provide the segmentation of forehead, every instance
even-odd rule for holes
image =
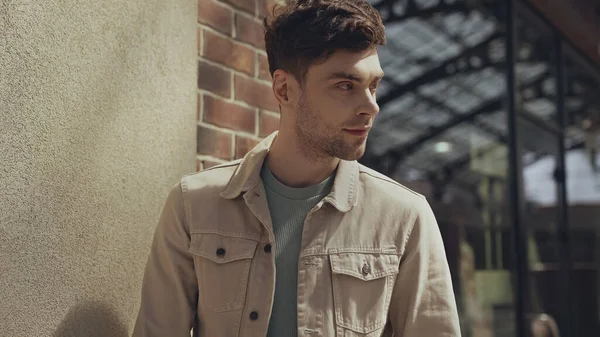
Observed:
[[[351,73],[364,78],[368,78],[381,76],[383,74],[376,47],[368,50],[356,52],[343,50],[336,51],[328,57],[326,61],[314,64],[308,68],[307,78],[320,79],[325,78],[334,73]]]

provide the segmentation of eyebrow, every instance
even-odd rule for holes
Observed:
[[[358,82],[362,82],[362,78],[354,74],[345,72],[334,72],[327,78],[330,79],[345,79]],[[380,80],[384,77],[384,73],[382,72],[377,76],[373,79],[378,81]]]

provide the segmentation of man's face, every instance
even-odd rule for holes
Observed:
[[[335,157],[346,160],[356,160],[364,155],[368,133],[375,117],[379,111],[375,94],[377,86],[383,75],[376,49],[359,52],[338,51],[331,55],[325,62],[312,65],[308,70],[303,88],[296,104],[296,137],[303,150],[314,159]]]

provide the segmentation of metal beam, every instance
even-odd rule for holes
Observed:
[[[473,155],[469,154],[446,165],[431,173],[432,175],[439,171],[444,172],[447,174],[450,174],[458,170],[462,169],[471,162]],[[498,148],[496,144],[488,147],[478,150],[478,154],[483,155]],[[582,148],[585,144],[582,142],[577,142],[572,145],[566,149],[566,152],[573,150]],[[544,152],[540,154],[536,154],[536,156],[530,165],[531,165],[546,155]]]
[[[470,154],[451,162],[436,170],[436,171],[447,172],[453,172],[462,169],[465,165],[469,164],[472,159],[473,155]],[[497,147],[497,143],[490,146],[485,148],[483,148],[478,150],[478,153],[484,155],[489,152],[495,150]],[[566,152],[576,149],[580,148],[585,144],[582,142],[578,142],[573,144],[566,149]],[[574,113],[579,113],[588,107],[584,107],[573,112]],[[541,158],[539,155],[534,161]],[[545,156],[545,153],[541,154]]]
[[[429,80],[424,82],[420,80],[416,85],[425,85],[429,83],[450,78],[459,74],[463,75],[481,71],[487,68],[494,68],[500,72],[504,72],[505,64],[504,60],[492,60],[487,49],[482,48],[474,51],[467,59],[458,61],[454,64],[450,64],[442,71],[437,71],[433,76],[429,74],[429,70],[424,74],[418,77],[428,76]],[[389,41],[387,47],[393,53],[401,55],[408,55],[410,51],[407,46],[401,46]],[[407,57],[403,60],[408,65],[420,66],[424,64],[433,63],[429,59],[419,58],[419,59]],[[405,84],[397,83],[387,76],[384,80],[388,82],[394,86],[391,90],[397,87],[408,86]],[[388,98],[385,95],[377,101],[381,106],[387,103]],[[540,62],[541,60],[532,58],[526,62]],[[383,64],[384,70],[394,61]],[[403,93],[393,98],[401,97]],[[416,78],[410,81],[418,80]]]
[[[454,13],[458,12],[463,13],[468,13],[476,9],[468,5],[464,2],[459,2],[452,4],[448,4],[443,1],[439,1],[437,5],[425,8],[420,8],[416,5],[415,0],[407,0],[407,6],[402,14],[397,16],[392,10],[388,18],[387,22],[396,22],[418,17],[419,18],[428,18],[435,15],[442,14]]]
[[[589,79],[584,79],[576,74],[572,74],[568,77],[565,73],[564,77],[565,81],[565,97],[578,97],[586,101],[592,100],[597,97],[598,88],[591,83]],[[532,100],[538,98],[554,99],[556,96],[557,79],[555,73],[554,76],[550,77],[546,80],[531,86],[523,93],[525,99]],[[533,48],[538,52],[533,53],[529,59],[521,58],[518,63],[519,64],[526,62],[544,62],[548,64],[549,68],[555,67],[555,61],[548,58],[549,54],[544,56],[544,51],[548,50],[548,47],[542,47],[541,45]],[[545,87],[547,81],[550,81],[554,87],[554,92],[548,92]]]
[[[407,91],[422,85],[460,74],[465,74],[481,70],[490,67],[505,70],[506,62],[502,59],[492,59],[489,50],[489,44],[502,36],[502,32],[495,32],[492,36],[478,44],[467,49],[461,54],[444,62],[416,78],[402,84],[395,84],[391,91],[377,100],[382,107],[394,99],[403,95]],[[549,62],[549,57],[548,53],[542,53],[549,48],[543,45],[545,41],[537,40],[529,43],[533,46],[529,50],[528,55],[519,56],[519,62],[523,63],[528,62],[534,63],[539,62]],[[390,49],[402,51],[405,55],[409,53],[406,47],[397,45],[391,39],[388,43]],[[429,25],[437,30],[441,33],[445,33],[442,27],[430,21]],[[378,4],[379,7],[386,6],[393,6],[394,1],[385,1]],[[458,38],[447,34],[449,38],[457,44],[465,46]],[[434,7],[454,6],[457,4],[449,5],[442,1]],[[408,10],[416,10],[416,5],[411,5],[409,0]],[[501,2],[490,0],[491,4],[500,5]],[[464,3],[459,6],[465,6]],[[416,31],[414,34],[419,35]]]
[[[414,152],[422,145],[428,141],[433,139],[455,126],[472,120],[477,116],[496,111],[502,108],[502,101],[499,99],[486,103],[477,109],[465,114],[456,116],[444,125],[431,127],[428,131],[420,135],[408,143],[399,148],[392,150],[386,155],[390,155],[399,160],[402,157],[404,157]]]
[[[498,70],[500,72],[504,72],[505,68],[505,61],[493,61],[486,57],[484,52],[478,55],[474,55],[472,60],[478,60],[475,67],[473,63],[465,64],[461,63],[459,70],[452,66],[446,70],[448,71],[440,77],[433,80],[436,81],[445,80],[459,74],[464,75],[482,71],[482,69],[491,68]],[[552,95],[542,95],[543,91],[542,89],[543,83],[537,83],[533,90],[534,94],[540,93],[540,95],[535,95],[531,97],[552,97]],[[540,62],[546,62],[546,60],[532,58],[521,62],[535,63]],[[403,84],[396,83],[393,79],[385,78],[384,80],[396,87],[403,86]],[[382,103],[390,103],[384,101],[384,97],[378,100],[380,107],[383,107]],[[569,96],[576,96],[574,93]],[[425,85],[429,83],[424,83]],[[388,96],[385,95],[381,97]],[[403,96],[401,95],[397,97]]]
[[[523,215],[524,203],[522,191],[523,187],[522,164],[522,151],[521,135],[518,126],[518,108],[516,63],[517,59],[517,27],[516,23],[517,13],[515,8],[517,0],[507,0],[505,8],[506,16],[506,47],[505,51],[507,64],[506,74],[507,100],[507,129],[509,138],[507,156],[508,190],[507,196],[510,221],[512,229],[511,234],[513,245],[511,259],[513,263],[516,281],[513,296],[514,300],[515,336],[520,337],[527,337],[529,328],[526,316],[530,307],[529,277],[527,241],[527,223],[523,221]]]
[[[386,23],[397,22],[413,18],[428,18],[435,15],[453,13],[468,13],[482,6],[488,5],[499,5],[500,1],[492,0],[481,1],[481,5],[467,1],[458,1],[454,3],[448,3],[445,1],[440,1],[436,4],[432,6],[424,7],[419,6],[415,0],[404,0],[404,7],[402,13],[398,14],[394,11],[395,4],[399,0],[384,0],[374,5],[374,7],[380,11],[385,11],[389,14],[386,17]]]
[[[432,106],[437,108],[443,110],[450,112],[455,118],[462,118],[463,116],[462,114],[454,110],[448,106],[436,100],[432,97],[427,96],[417,93],[417,97],[426,102]],[[506,138],[503,134],[496,130],[482,123],[472,120],[467,121],[467,122],[477,127],[486,133],[492,136],[496,141],[504,143],[506,142]]]
[[[560,238],[558,248],[561,271],[561,283],[564,287],[561,293],[562,310],[557,318],[564,337],[574,336],[572,323],[576,315],[576,309],[571,300],[573,296],[571,277],[572,264],[571,255],[571,245],[569,241],[569,207],[567,191],[566,170],[567,172],[566,156],[566,152],[564,148],[566,137],[565,132],[561,132],[558,136],[557,142],[558,152],[554,177],[556,182],[557,202],[557,232]],[[556,84],[557,82],[555,101],[557,109],[557,115],[558,127],[562,130],[566,130],[569,125],[565,103],[565,98],[567,90],[566,85],[565,66],[562,39],[558,31],[553,30],[554,43]]]
[[[570,76],[564,75],[565,83],[565,97],[574,97],[579,98],[585,101],[592,101],[598,98],[597,91],[598,93],[598,88],[593,87],[580,80],[577,76]],[[557,81],[555,77],[550,77],[546,80],[551,81],[555,88],[554,92],[549,92],[545,89],[546,81],[537,83],[526,90],[528,91],[523,93],[526,100],[540,98],[552,99],[556,98],[556,87]]]
[[[480,70],[484,68],[484,63],[474,62],[472,57],[481,57],[485,54],[489,54],[488,51],[489,45],[496,40],[502,38],[503,33],[495,32],[486,39],[474,46],[467,49],[462,53],[445,61],[421,75],[405,83],[395,85],[384,95],[379,98],[378,102],[381,107],[404,94],[409,90],[413,90],[422,85],[436,81],[440,79],[455,75],[459,72],[474,70]]]
[[[451,128],[458,125],[472,120],[478,116],[481,115],[502,109],[504,101],[504,97],[500,97],[486,102],[478,108],[469,113],[457,115],[445,124],[437,127],[432,127],[426,132],[417,137],[412,141],[402,146],[402,147],[391,150],[382,156],[391,156],[397,159],[413,152],[424,143],[442,134]],[[530,83],[523,84],[521,88],[525,88],[529,86],[534,85],[538,82],[544,81],[547,77],[547,73],[544,73]]]
[[[480,71],[481,68],[486,68],[492,66],[498,67],[504,62],[495,62],[498,64],[494,64],[487,50],[481,50],[477,55],[472,57],[478,61],[476,62],[472,62],[468,65],[465,65],[467,71]],[[442,102],[439,101],[432,97],[427,96],[415,91],[414,94],[422,101],[427,102],[430,106],[435,107],[441,110],[446,111],[455,116],[461,115],[456,111]],[[505,137],[495,129],[491,128],[484,124],[473,121],[472,124],[494,137],[497,141],[506,142]],[[389,43],[388,47],[392,52],[400,54],[405,54],[409,52],[408,48],[403,45],[397,45],[393,43]],[[432,22],[428,23],[437,30],[440,34],[444,34],[444,29]],[[463,46],[463,42],[457,37],[451,37],[454,42]],[[464,86],[460,86],[469,91],[473,89],[467,88]],[[464,68],[460,73],[465,73]],[[420,35],[419,33],[415,32],[415,35]],[[389,81],[393,83],[393,79]]]

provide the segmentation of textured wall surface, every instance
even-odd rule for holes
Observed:
[[[128,335],[138,309],[141,278],[155,224],[168,191],[182,175],[195,170],[196,151],[197,67],[197,0],[96,0],[0,0],[0,337],[28,336],[101,336],[122,337]]]

